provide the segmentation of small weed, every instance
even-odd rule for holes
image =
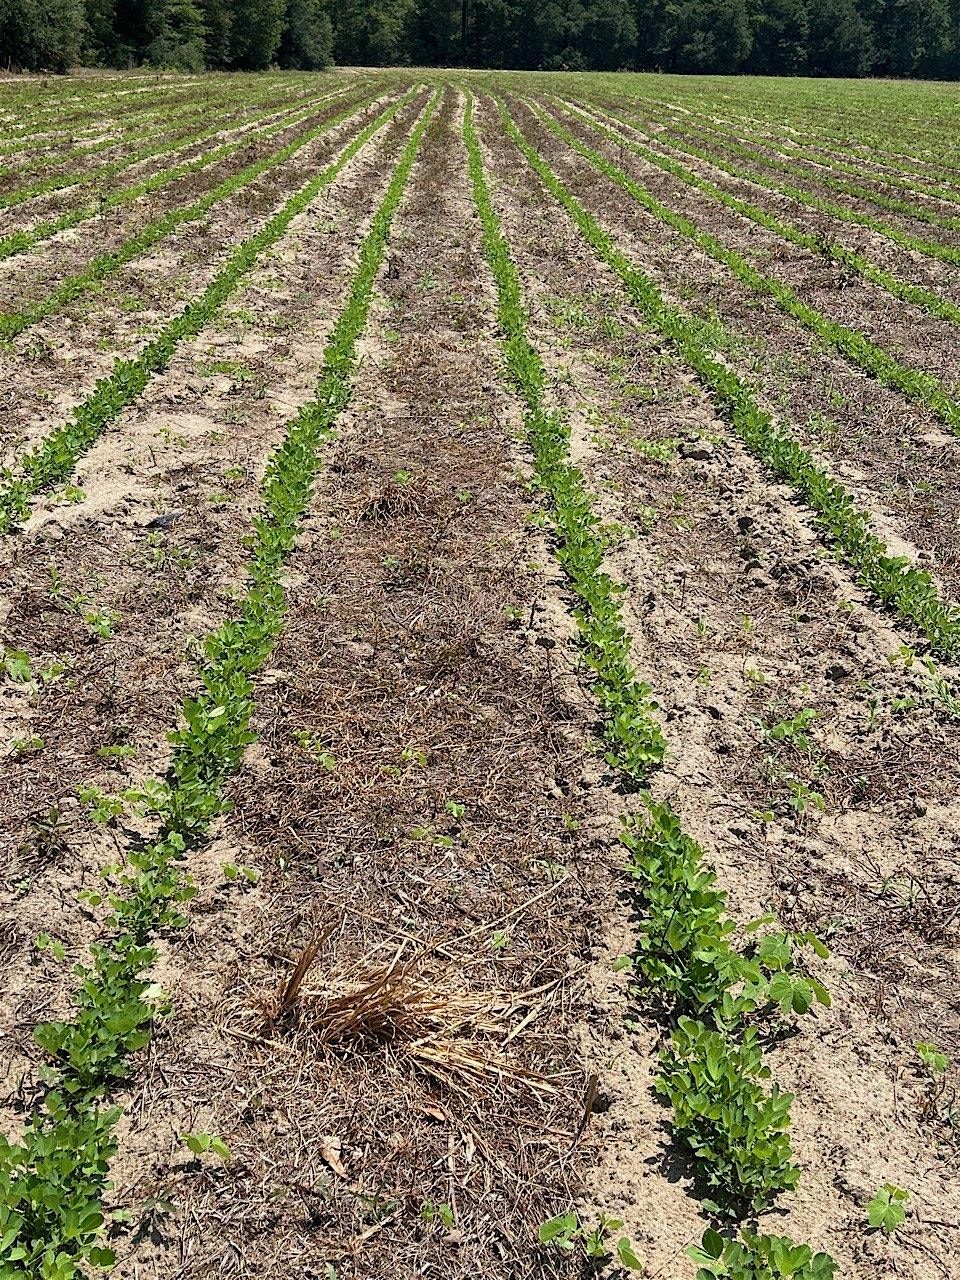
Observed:
[[[65,505],[72,504],[78,504],[82,502],[86,499],[86,495],[85,490],[73,484],[68,484],[53,494],[53,499],[56,503]]]
[[[188,1132],[180,1135],[181,1142],[195,1155],[199,1156],[209,1152],[218,1156],[224,1161],[229,1161],[231,1157],[230,1148],[221,1136],[199,1132]]]
[[[906,1205],[910,1193],[890,1183],[883,1185],[869,1202],[867,1208],[868,1221],[871,1228],[883,1230],[886,1234],[891,1234],[902,1224],[906,1217]]]
[[[580,1246],[586,1258],[593,1262],[599,1262],[611,1255],[611,1237],[623,1227],[623,1221],[601,1214],[595,1227],[589,1229],[581,1224],[575,1212],[570,1211],[543,1222],[538,1229],[538,1237],[541,1243],[552,1247],[563,1253],[571,1253]],[[629,1270],[642,1270],[644,1265],[636,1254],[628,1237],[622,1236],[616,1241],[615,1250],[618,1261]]]
[[[918,1042],[915,1047],[919,1060],[932,1077],[940,1076],[949,1069],[950,1059],[947,1054],[929,1042]]]
[[[327,749],[322,738],[306,730],[296,730],[293,734],[294,739],[304,750],[308,751],[321,766],[329,772],[334,772],[337,767],[336,757]]]
[[[772,741],[786,743],[802,754],[809,753],[811,746],[808,731],[819,714],[811,708],[803,708],[794,717],[777,722],[767,729],[767,736]]]
[[[221,867],[221,872],[225,880],[231,883],[239,881],[245,881],[252,885],[258,884],[261,874],[255,869],[249,866],[241,864],[223,863]]]
[[[438,1221],[448,1230],[452,1229],[455,1224],[455,1215],[451,1206],[446,1203],[437,1203],[429,1200],[420,1205],[419,1216],[423,1222],[428,1224]]]
[[[96,754],[100,758],[109,760],[120,761],[131,758],[137,755],[137,748],[131,745],[109,745],[99,747]]]
[[[64,945],[61,941],[52,938],[46,932],[42,932],[36,935],[33,943],[35,950],[42,953],[49,951],[52,956],[59,962],[63,962],[66,957],[66,949]]]
[[[633,448],[644,457],[652,460],[667,463],[673,460],[680,443],[678,438],[648,439],[634,438],[631,442]]]
[[[125,810],[125,803],[123,797],[106,793],[95,785],[85,786],[77,787],[77,797],[82,804],[86,805],[92,821],[99,825],[106,825],[122,815]]]
[[[12,649],[5,649],[3,653],[3,670],[6,675],[13,683],[26,684],[32,680],[33,672],[32,661],[29,654],[24,650]]]

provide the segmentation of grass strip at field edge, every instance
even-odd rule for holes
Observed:
[[[547,128],[591,163],[597,170],[627,193],[650,214],[688,239],[709,257],[727,267],[732,274],[754,292],[772,298],[780,309],[814,333],[821,341],[864,370],[885,386],[900,392],[930,410],[955,434],[960,434],[960,402],[953,398],[938,379],[920,370],[908,368],[874,343],[861,331],[831,320],[804,301],[792,287],[760,271],[742,255],[699,227],[689,218],[674,211],[657,199],[621,169],[567,130],[556,119],[533,102],[527,102],[534,114]]]
[[[656,803],[641,787],[652,769],[662,762],[665,744],[644,685],[642,706],[622,731],[628,750],[616,749],[606,758],[644,798],[646,815],[625,815],[623,841],[631,856],[630,874],[638,881],[646,877],[644,901],[650,984],[666,987],[699,1014],[718,1013],[715,1029],[681,1012],[669,1047],[663,1051],[658,1088],[674,1105],[678,1137],[691,1138],[707,1110],[750,1118],[764,1141],[747,1152],[737,1168],[734,1154],[719,1186],[745,1191],[753,1209],[764,1206],[773,1194],[796,1184],[800,1171],[792,1165],[788,1133],[790,1097],[774,1088],[768,1095],[760,1083],[769,1073],[763,1064],[756,1030],[748,1027],[738,1041],[735,1031],[740,1016],[759,1007],[730,994],[730,986],[746,977],[741,955],[723,940],[732,927],[726,915],[726,898],[705,866],[703,851],[680,831],[679,822],[668,805]],[[463,130],[475,205],[483,231],[484,251],[496,286],[498,320],[507,376],[525,405],[524,426],[533,456],[535,482],[548,501],[556,554],[581,604],[575,615],[590,667],[593,646],[603,652],[608,631],[618,660],[609,677],[633,689],[637,680],[628,659],[632,641],[621,620],[617,598],[623,589],[602,569],[605,545],[584,476],[569,459],[569,428],[560,412],[547,406],[547,378],[541,358],[527,336],[527,318],[520,279],[491,198],[468,95]],[[686,1078],[710,1059],[716,1082],[721,1064],[729,1069],[723,1086],[703,1097],[704,1079],[698,1081],[704,1108],[678,1106],[677,1094],[686,1090]],[[673,872],[678,864],[691,885],[684,901],[662,869],[666,861]],[[610,690],[594,680],[594,690],[605,717],[609,718]],[[628,749],[633,738],[640,750],[636,756]],[[663,981],[672,963],[672,984]],[[680,928],[668,928],[678,915]],[[721,1252],[733,1243],[720,1241]]]
[[[219,145],[197,157],[157,171],[127,186],[100,197],[95,203],[69,209],[51,219],[43,220],[28,229],[16,231],[0,238],[0,261],[31,249],[37,244],[64,230],[70,229],[113,208],[130,203],[183,177],[202,170],[235,153],[251,141],[251,134],[245,133],[242,137]],[[259,114],[283,116],[255,133],[256,140],[269,138],[285,129],[297,127],[321,110],[334,99],[349,91],[350,87],[321,97],[311,104],[299,104],[280,113],[270,110]],[[169,149],[165,154],[173,154],[223,131],[219,123]],[[256,114],[252,123],[245,122],[237,128],[256,128]]]
[[[625,146],[646,161],[660,168],[759,225],[798,246],[828,258],[848,268],[902,300],[918,306],[939,317],[960,325],[960,307],[933,290],[902,280],[862,255],[825,237],[812,234],[747,201],[733,195],[670,157],[653,150],[584,111],[579,105],[557,97],[558,102],[575,117],[612,141]],[[633,127],[608,109],[604,113],[621,126]]]
[[[184,924],[181,907],[194,893],[181,868],[190,850],[207,840],[212,822],[223,810],[223,785],[241,765],[244,751],[254,737],[249,728],[254,696],[253,677],[265,663],[285,622],[286,594],[281,571],[292,549],[320,466],[320,447],[333,436],[338,417],[351,399],[357,342],[366,325],[375,279],[381,267],[392,223],[440,95],[434,93],[413,130],[365,237],[347,300],[327,341],[315,397],[290,421],[286,437],[268,462],[261,487],[262,513],[253,520],[247,591],[237,616],[205,639],[201,692],[182,703],[182,725],[169,735],[175,751],[167,777],[144,788],[159,822],[158,836],[138,850],[127,850],[128,871],[120,873],[110,897],[109,940],[92,945],[93,965],[79,967],[78,1015],[72,1022],[40,1024],[35,1038],[56,1063],[43,1106],[26,1123],[22,1145],[0,1138],[0,1273],[26,1280],[73,1280],[81,1264],[111,1267],[114,1254],[96,1243],[104,1220],[101,1203],[116,1142],[115,1129],[121,1109],[101,1105],[128,1070],[128,1058],[147,1044],[159,1001],[145,972],[158,956],[152,940],[160,931]]]
[[[197,335],[263,252],[278,240],[295,216],[302,212],[323,188],[331,183],[354,156],[418,91],[413,89],[385,109],[343,149],[334,161],[291,196],[258,232],[233,250],[229,259],[199,297],[194,299],[132,359],[118,359],[111,373],[100,379],[88,397],[76,408],[68,421],[50,432],[37,447],[19,456],[11,469],[0,475],[0,535],[9,533],[29,515],[31,498],[69,475],[79,459],[101,434],[105,426],[142,392],[152,376],[166,367],[181,340]],[[323,126],[331,129],[356,113],[352,109]]]
[[[841,483],[822,469],[799,443],[775,425],[771,414],[761,408],[748,384],[713,354],[699,329],[681,310],[667,303],[655,284],[617,248],[610,236],[568,191],[516,125],[502,101],[497,100],[506,131],[596,254],[620,279],[629,297],[653,330],[667,338],[701,380],[749,450],[790,485],[814,512],[819,526],[826,530],[872,594],[910,623],[924,636],[932,651],[948,660],[960,654],[960,605],[942,598],[931,573],[916,567],[905,557],[893,556]]]

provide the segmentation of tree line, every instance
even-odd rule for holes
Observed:
[[[76,64],[109,67],[145,65],[191,71],[210,69],[260,70],[271,66],[314,70],[330,65],[429,65],[529,69],[626,69],[692,72],[960,78],[960,0],[0,0],[0,62],[11,68],[62,71]]]

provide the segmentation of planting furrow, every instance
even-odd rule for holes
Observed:
[[[261,255],[281,236],[291,220],[408,101],[409,97],[394,102],[361,129],[331,163],[301,186],[254,234],[230,250],[225,262],[217,267],[203,292],[193,296],[180,313],[174,316],[131,358],[121,357],[114,361],[109,372],[99,379],[90,393],[73,409],[67,421],[55,427],[27,451],[21,452],[8,470],[5,483],[0,486],[0,524],[8,530],[27,514],[34,496],[68,477],[76,461],[119,411],[144,389],[154,372],[164,367],[181,339],[199,332]]]
[[[772,300],[755,294],[706,254],[686,252],[682,236],[663,233],[663,226],[615,182],[595,175],[560,145],[554,134],[530,114],[523,123],[527,135],[555,169],[566,190],[574,196],[623,260],[636,266],[696,334],[697,343],[744,384],[762,412],[789,425],[785,432],[809,457],[818,473],[831,475],[894,556],[923,561],[936,573],[937,591],[954,601],[960,598],[960,502],[949,480],[950,461],[958,452],[957,441],[924,406],[908,403],[902,394],[871,378],[813,338]]]
[[[130,1138],[148,1178],[163,1178],[184,1217],[183,1247],[160,1258],[156,1275],[191,1278],[232,1264],[231,1240],[265,1272],[352,1274],[351,1253],[361,1239],[365,1273],[433,1269],[464,1278],[496,1265],[504,1237],[488,1228],[492,1217],[509,1233],[509,1260],[519,1274],[567,1275],[537,1243],[537,1226],[562,1190],[585,1085],[564,1025],[569,958],[595,908],[579,882],[592,860],[560,871],[575,838],[562,819],[570,804],[556,784],[575,784],[582,765],[582,718],[550,651],[510,617],[536,604],[544,583],[523,525],[528,506],[503,416],[504,400],[476,353],[495,354],[479,239],[470,212],[453,96],[430,127],[394,231],[341,444],[323,473],[297,556],[288,621],[255,713],[264,744],[249,775],[230,790],[235,805],[201,869],[196,922],[163,965],[174,977],[178,1017],[165,1026],[133,1106],[140,1120]],[[408,937],[411,960],[450,1002],[453,1051],[444,1057],[445,1018],[426,1028],[408,1067],[403,985],[397,983],[398,1035],[324,1047],[312,1037],[312,1012],[328,976],[381,966]],[[321,950],[293,1014],[263,1029],[259,999],[270,1001],[309,937],[343,912],[347,922]],[[176,1153],[184,1129],[218,1132],[233,1152],[226,1184]],[[326,1183],[325,1134],[335,1134],[348,1178]],[[225,881],[225,862],[256,866],[256,887]],[[144,1245],[133,1239],[119,1264],[125,1276],[143,1265]],[[370,1233],[370,1196],[389,1213],[389,1230]],[[449,1204],[460,1234],[455,1247],[440,1215],[428,1205]],[[139,1188],[128,1180],[116,1190],[121,1205],[137,1200]],[[242,1105],[252,1088],[263,1093],[265,1109]],[[302,819],[288,824],[292,795]],[[352,1104],[361,1087],[369,1106]],[[489,944],[500,929],[508,945]]]
[[[921,222],[941,233],[946,232],[956,233],[960,228],[960,218],[948,209],[942,210],[927,207],[919,201],[924,192],[914,187],[912,200],[907,200],[836,177],[818,168],[808,168],[792,159],[786,163],[775,157],[767,157],[763,152],[750,147],[744,147],[741,152],[749,162],[785,175],[788,179],[811,185],[816,193],[823,189],[844,196],[849,196],[854,203],[848,207],[855,212],[863,205],[872,205],[888,213],[899,215],[908,231],[912,223]],[[950,198],[942,195],[941,200]]]
[[[78,1274],[82,1264],[110,1265],[113,1253],[98,1243],[109,1162],[116,1152],[119,1109],[109,1103],[118,1083],[130,1070],[129,1058],[145,1047],[158,1004],[147,972],[158,956],[154,936],[184,923],[182,906],[192,895],[183,861],[208,840],[211,825],[222,808],[224,782],[240,765],[249,742],[254,676],[264,666],[283,627],[287,599],[282,574],[310,498],[321,449],[350,399],[357,344],[365,326],[373,285],[383,259],[390,227],[436,101],[434,97],[416,125],[363,242],[349,295],[324,349],[323,370],[315,394],[289,422],[286,436],[268,463],[261,488],[261,512],[252,523],[247,588],[234,619],[208,635],[203,644],[200,691],[184,701],[169,771],[146,788],[152,799],[150,831],[125,846],[126,866],[115,871],[102,938],[92,949],[92,962],[83,971],[74,1020],[38,1026],[37,1039],[54,1064],[42,1107],[32,1112],[19,1142],[0,1144],[0,1157],[10,1178],[6,1207],[14,1216],[3,1246],[28,1274],[41,1275],[55,1264],[64,1280]],[[60,1153],[56,1169],[50,1167],[45,1154],[52,1146]]]
[[[164,729],[176,716],[178,700],[194,680],[197,640],[231,617],[244,578],[245,532],[256,511],[256,493],[266,457],[282,437],[286,421],[316,385],[326,339],[354,269],[355,253],[409,130],[395,122],[375,156],[359,155],[317,204],[299,216],[277,248],[234,297],[232,310],[179,352],[121,423],[122,433],[94,448],[76,476],[82,503],[52,510],[13,544],[0,583],[7,610],[0,632],[0,653],[19,653],[30,668],[28,683],[0,679],[0,845],[11,852],[2,873],[3,935],[17,950],[5,953],[7,979],[0,1007],[7,1046],[5,1131],[17,1080],[36,1068],[35,1022],[70,1016],[69,967],[52,963],[32,942],[46,933],[72,962],[81,959],[98,926],[87,896],[104,890],[98,867],[113,859],[118,833],[140,805],[135,801],[123,818],[111,813],[117,798],[135,791],[165,767]]]
[[[861,330],[839,322],[806,301],[805,279],[797,280],[803,294],[780,278],[761,271],[750,260],[706,230],[697,222],[656,198],[647,188],[567,129],[554,117],[533,104],[532,113],[558,137],[574,149],[607,178],[628,193],[643,209],[693,243],[709,257],[725,266],[748,289],[772,298],[782,311],[812,331],[822,341],[886,386],[896,390],[928,409],[956,434],[960,434],[960,404],[940,379],[920,369],[908,367],[874,342]],[[953,370],[960,347],[954,349]],[[847,300],[840,313],[849,312]]]
[[[803,140],[791,140],[785,148],[783,138],[771,138],[768,133],[737,135],[742,139],[746,137],[751,143],[800,160],[815,171],[819,169],[877,183],[902,193],[927,195],[953,205],[960,199],[960,188],[956,181],[956,172],[933,176],[916,165],[911,165],[907,157],[900,157],[898,164],[885,161],[862,144],[852,149],[855,158],[851,161],[851,148],[840,154],[815,136],[814,131],[808,129]],[[705,128],[701,117],[697,122],[697,129]]]
[[[634,966],[669,1012],[673,1033],[660,1054],[656,1087],[674,1109],[674,1139],[690,1151],[697,1177],[710,1191],[709,1211],[736,1216],[769,1208],[780,1193],[796,1186],[801,1171],[793,1162],[789,1136],[791,1096],[759,1083],[771,1074],[762,1061],[756,1013],[768,1013],[774,987],[750,945],[730,940],[735,927],[727,912],[727,896],[705,865],[703,852],[682,831],[670,804],[645,794],[640,806],[624,813],[622,840],[630,855],[628,871],[637,884],[640,922]],[[527,337],[528,320],[520,279],[490,196],[483,160],[468,108],[465,129],[478,212],[484,226],[486,254],[495,279],[507,370],[526,406],[525,425],[534,459],[534,480],[545,495],[559,559],[578,601],[578,624],[605,653],[612,649],[628,659],[634,645],[618,600],[623,590],[603,568],[608,539],[596,511],[597,501],[571,457],[570,425],[552,401],[543,359]],[[623,738],[643,748],[654,732],[660,751],[648,754],[646,773],[663,761],[665,744],[647,703],[623,729]],[[807,981],[801,942],[784,933],[788,972]],[[635,787],[643,780],[615,752],[607,755],[608,763]],[[630,668],[614,677],[617,684],[629,688],[635,678]],[[598,680],[600,708],[608,715],[608,695]],[[765,1248],[743,1239],[749,1250]]]
[[[12,339],[116,274],[125,265],[144,255],[182,225],[198,221],[217,206],[271,172],[288,164],[296,155],[357,110],[359,105],[351,104],[346,111],[340,110],[297,132],[299,125],[292,126],[293,138],[222,180],[198,198],[186,204],[173,206],[140,227],[135,234],[121,240],[116,247],[89,260],[81,269],[57,283],[49,277],[38,278],[34,262],[19,264],[17,272],[6,271],[4,281],[7,297],[22,302],[16,311],[0,312],[0,339]]]
[[[249,144],[250,139],[244,136],[231,141],[222,142],[209,150],[143,176],[133,183],[107,194],[101,193],[96,201],[90,204],[69,208],[53,217],[42,217],[31,225],[0,238],[0,260],[31,250],[39,243],[117,207],[132,204],[146,195],[171,185],[180,179],[207,168],[233,155]],[[256,130],[256,139],[258,143],[277,134],[305,123],[317,115],[318,105],[341,94],[325,95],[310,107],[299,106],[276,122],[246,123],[234,129],[210,128],[190,139],[189,150],[200,140]]]
[[[20,134],[17,140],[6,131],[7,142],[0,142],[0,157],[47,148],[64,150],[80,143],[111,143],[117,135],[121,137],[142,128],[155,118],[181,116],[200,105],[213,111],[244,103],[270,92],[277,101],[293,103],[297,98],[310,96],[317,91],[318,79],[277,75],[242,75],[234,73],[221,76],[209,75],[193,80],[183,77],[167,86],[146,86],[132,103],[127,93],[108,94],[87,109],[85,120],[75,116],[70,124],[62,94],[45,94],[36,112],[20,111],[17,116]],[[54,123],[63,127],[49,128]]]
[[[0,208],[8,208],[40,195],[105,177],[140,158],[139,154],[101,130],[96,139],[85,147],[72,145],[46,153],[39,153],[32,147],[20,164],[0,166]],[[198,104],[188,100],[182,109],[168,114],[163,107],[131,126],[134,148],[142,147],[143,138],[153,136],[154,145],[172,146],[182,139],[188,141],[199,129],[213,104]],[[85,161],[92,161],[93,168],[86,168]]]
[[[193,138],[201,136],[202,124],[215,112],[236,104],[197,103],[195,99],[187,99],[184,109],[170,113],[160,107],[155,119],[148,115],[131,128],[134,150],[104,135],[86,149],[68,149],[50,156],[35,158],[20,166],[0,169],[0,209],[18,208],[27,201],[108,178],[156,154],[189,144]],[[143,136],[152,137],[151,145],[142,147]],[[83,163],[88,160],[94,163],[89,167]]]
[[[142,182],[152,180],[182,164],[199,161],[225,143],[244,140],[245,135],[268,136],[267,130],[285,121],[294,124],[350,90],[348,85],[341,89],[277,109],[274,105],[259,107],[259,101],[212,118],[209,112],[203,113],[198,127],[179,133],[175,139],[156,138],[120,164],[103,167],[102,171],[74,174],[73,179],[43,192],[27,192],[22,202],[12,201],[0,202],[0,220],[7,232],[0,244],[5,249],[3,256],[10,256],[5,247],[8,241],[15,243],[16,232],[27,234],[37,229],[52,234],[47,228],[60,229],[55,218],[114,199],[122,199],[127,189],[135,191]],[[116,186],[107,180],[120,178],[123,185]],[[64,221],[63,229],[73,224]]]
[[[802,178],[836,180],[841,184],[834,189],[873,200],[873,188],[844,183],[844,176],[874,183],[908,195],[928,197],[946,204],[945,216],[949,219],[956,211],[948,207],[960,200],[960,190],[956,185],[956,170],[934,175],[903,165],[885,164],[862,143],[855,162],[851,164],[849,149],[840,154],[824,148],[824,144],[816,140],[814,131],[806,128],[799,138],[771,135],[769,129],[746,128],[734,122],[733,130],[724,121],[722,126],[701,112],[683,123],[674,122],[671,127],[682,136],[704,136],[725,146],[732,142],[744,148],[744,153],[765,167],[768,163]],[[918,213],[916,203],[905,207],[901,204],[892,206],[899,211],[926,221],[923,209]],[[877,193],[882,198],[888,193],[880,189]]]
[[[189,680],[187,655],[199,636],[231,614],[242,573],[243,529],[264,456],[314,381],[332,295],[352,270],[353,246],[367,220],[367,210],[404,141],[404,129],[395,124],[376,156],[358,156],[323,202],[331,211],[298,248],[302,214],[267,263],[233,301],[235,309],[198,342],[187,343],[122,424],[122,435],[97,445],[77,475],[81,504],[53,510],[14,545],[2,588],[10,609],[0,639],[0,649],[27,654],[36,687],[0,681],[1,743],[5,758],[0,843],[15,853],[5,868],[9,936],[22,942],[16,962],[10,962],[2,1016],[10,1041],[28,1042],[36,1017],[64,1017],[69,1009],[54,965],[39,983],[31,938],[49,928],[52,901],[57,919],[55,937],[73,959],[81,956],[92,922],[73,892],[101,887],[89,870],[111,856],[77,840],[87,832],[101,791],[123,794],[162,764],[163,725],[175,715],[177,694]],[[102,812],[99,844],[112,842],[116,820]],[[254,314],[263,315],[261,336],[252,328]],[[46,679],[63,666],[63,679]]]
[[[935,153],[926,151],[927,159],[922,160],[891,147],[891,139],[900,136],[890,121],[885,122],[888,131],[881,132],[874,128],[862,128],[864,123],[876,124],[875,120],[857,122],[845,106],[842,115],[844,125],[855,128],[857,136],[850,138],[849,127],[844,134],[834,134],[844,148],[844,154],[865,152],[865,160],[874,160],[876,153],[888,154],[901,169],[924,164],[939,171],[934,175],[940,183],[956,178],[958,173],[956,153],[948,149]],[[754,131],[744,124],[744,118],[720,118],[699,102],[696,109],[682,117],[669,122],[677,132],[688,132],[693,124],[697,130],[715,135],[726,144],[737,144]],[[823,121],[819,113],[813,123],[806,116],[800,129],[783,124],[777,133],[771,133],[769,118],[755,117],[749,123],[761,125],[761,136],[750,139],[772,149],[786,160],[797,147],[818,135]],[[929,141],[929,130],[938,128],[929,118],[925,118],[922,134],[917,135],[925,141]],[[662,115],[650,114],[649,104],[645,104],[643,110],[656,126],[662,126]],[[950,132],[952,125],[943,124],[945,132]],[[771,111],[769,102],[760,111]]]
[[[169,135],[184,121],[221,116],[226,121],[257,109],[264,111],[289,111],[318,94],[316,86],[291,92],[289,88],[268,80],[263,83],[226,93],[190,91],[184,99],[182,109],[171,111],[166,104],[154,102],[139,111],[130,111],[126,103],[117,103],[118,111],[90,126],[87,134],[71,131],[61,143],[53,142],[45,146],[42,138],[34,137],[22,163],[12,166],[5,163],[0,174],[23,174],[74,159],[84,159],[125,145],[129,135],[146,135],[159,128]]]
[[[840,244],[826,236],[808,231],[732,194],[688,167],[636,141],[625,130],[625,122],[615,115],[605,113],[617,127],[612,129],[603,116],[589,113],[568,100],[556,99],[572,117],[617,145],[642,158],[648,165],[660,169],[747,219],[800,248],[828,258],[841,267],[847,268],[900,300],[921,308],[937,318],[960,324],[960,307],[942,294],[899,278],[860,253]]]
[[[822,185],[831,190],[906,216],[911,219],[956,230],[958,223],[955,206],[960,198],[960,190],[924,181],[922,175],[897,172],[872,172],[863,165],[871,161],[864,157],[854,166],[836,157],[803,155],[804,144],[796,144],[784,149],[767,139],[737,135],[737,142],[745,158],[765,168],[771,168],[790,176]],[[944,209],[928,208],[918,202],[922,199],[946,205]],[[697,121],[694,127],[700,133],[703,129],[703,121]],[[721,142],[729,141],[728,135],[719,134]],[[864,186],[863,182],[872,182],[876,186]],[[849,181],[849,174],[856,178],[856,182]],[[903,192],[912,199],[903,199]]]
[[[21,685],[6,679],[0,747],[8,759],[0,805],[0,845],[23,853],[8,860],[3,876],[11,896],[21,879],[36,885],[39,901],[17,900],[18,930],[43,922],[48,877],[33,875],[42,864],[43,841],[32,824],[53,809],[68,823],[77,817],[75,791],[84,782],[115,788],[136,784],[126,771],[150,772],[152,747],[172,717],[190,637],[211,630],[229,608],[242,573],[242,546],[238,539],[267,453],[293,408],[304,400],[315,383],[334,300],[348,286],[357,242],[406,138],[407,126],[394,119],[378,147],[359,152],[316,202],[303,211],[197,338],[186,340],[134,404],[123,411],[116,430],[99,440],[77,467],[70,501],[43,501],[21,537],[7,544],[1,587],[6,605],[0,649],[26,653],[33,679]],[[40,673],[65,662],[64,678],[45,682]],[[71,846],[75,832],[64,825],[61,844]]]
[[[540,183],[515,176],[515,154],[500,142],[495,161],[506,235],[518,260],[540,348],[549,354],[550,387],[571,423],[571,448],[597,500],[596,518],[610,531],[606,556],[612,574],[627,585],[621,608],[644,670],[657,671],[656,694],[670,750],[653,794],[670,798],[688,832],[709,851],[741,920],[774,910],[789,929],[827,936],[838,957],[823,966],[837,1007],[771,1051],[777,1077],[796,1092],[792,1124],[803,1175],[791,1206],[790,1226],[838,1256],[845,1275],[889,1253],[898,1270],[920,1280],[928,1260],[913,1249],[924,1228],[886,1246],[862,1236],[863,1207],[884,1180],[910,1187],[920,1221],[956,1199],[945,1120],[924,1120],[926,1084],[915,1044],[930,1039],[952,1051],[958,1040],[947,1005],[957,963],[950,931],[934,940],[948,920],[958,832],[954,805],[960,725],[948,720],[918,662],[904,671],[903,637],[869,610],[869,600],[817,549],[815,529],[769,481],[654,335],[636,330],[629,302],[617,303],[615,273],[586,259],[576,231],[545,207]],[[697,1221],[677,1190],[664,1188],[644,1158],[659,1143],[660,1117],[650,1098],[655,1036],[645,1028],[603,1088],[612,1102],[593,1200],[626,1221],[654,1270],[697,1232]],[[910,905],[881,878],[889,870],[891,882],[917,876],[924,905]],[[631,997],[608,979],[610,1020],[618,1026]],[[897,940],[877,950],[883,916],[896,912]],[[887,985],[884,1002],[876,1001],[877,980]],[[677,853],[675,832],[660,851]],[[611,960],[628,948],[613,938]],[[690,1275],[674,1261],[665,1274]],[[946,777],[931,762],[949,759]],[[784,1230],[773,1217],[764,1229]]]
[[[111,108],[126,99],[135,96],[146,101],[144,108],[134,103],[132,110],[149,109],[151,103],[176,100],[186,94],[216,93],[224,89],[231,91],[240,77],[216,76],[178,76],[165,82],[141,86],[134,95],[131,91],[106,88],[99,92],[87,94],[74,79],[71,85],[75,92],[54,97],[42,86],[32,103],[37,111],[32,115],[23,98],[30,99],[30,94],[20,94],[12,99],[17,109],[11,118],[19,133],[26,134],[30,128],[43,129],[44,121],[57,124],[56,132],[67,136],[83,126],[82,120],[89,125],[112,115]],[[3,135],[9,137],[15,130],[5,129]]]
[[[713,147],[699,145],[699,138],[693,143],[671,137],[669,142],[673,148],[725,170],[738,179],[785,197],[792,203],[815,212],[828,215],[831,219],[847,225],[864,228],[904,249],[953,266],[960,262],[960,247],[944,241],[942,237],[934,239],[916,233],[906,225],[901,225],[872,215],[867,211],[836,203],[811,190],[748,166],[754,158],[731,140],[718,150]],[[731,160],[730,155],[747,162],[748,168]]]
[[[98,138],[108,139],[103,130],[115,124],[115,114],[100,107],[83,119],[79,114],[73,117],[73,126],[50,131],[45,128],[51,117],[63,122],[69,119],[63,112],[62,103],[55,103],[33,116],[28,113],[18,117],[19,127],[16,137],[9,133],[4,136],[8,139],[0,151],[0,156],[26,152],[32,154],[34,143],[52,139],[53,145],[65,149],[72,147],[83,129],[90,129]],[[167,100],[152,94],[149,102],[130,110],[129,115],[135,118],[134,123],[142,116],[151,117],[163,111],[175,116],[189,112],[195,103],[206,94],[215,102],[219,96],[215,92],[211,94],[209,86],[202,87],[178,84],[171,99]]]
[[[708,328],[666,300],[651,278],[646,275],[620,249],[576,196],[572,195],[502,107],[506,131],[557,201],[562,205],[596,255],[614,270],[647,323],[663,335],[703,382],[749,448],[796,490],[798,495],[815,510],[823,530],[877,598],[910,622],[934,652],[948,658],[960,653],[960,606],[943,598],[930,572],[892,553],[839,480],[825,471],[808,451],[776,424],[772,414],[761,407],[747,382],[721,356]]]

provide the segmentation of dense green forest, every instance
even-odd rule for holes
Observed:
[[[0,60],[4,66],[61,71],[79,63],[116,68],[141,64],[185,70],[215,69],[318,68],[331,64],[398,64],[551,69],[635,69],[730,73],[917,76],[960,79],[960,0],[0,0]]]

